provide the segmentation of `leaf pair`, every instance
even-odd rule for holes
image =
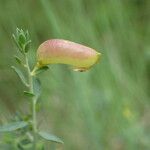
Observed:
[[[10,132],[15,131],[22,128],[26,127],[28,124],[27,122],[23,121],[20,121],[16,122],[10,123],[6,125],[0,126],[0,132]],[[38,135],[44,139],[50,141],[63,144],[64,142],[58,137],[52,134],[50,134],[46,132],[41,131],[37,133],[39,134]]]
[[[31,97],[36,96],[37,99],[40,95],[41,93],[41,85],[40,80],[36,77],[34,76],[33,79],[33,93],[32,93],[28,91],[24,91],[24,94],[27,96]],[[14,70],[22,82],[26,87],[29,87],[29,85],[26,80],[24,75],[21,70],[17,68],[14,66],[10,67]],[[35,76],[36,75],[45,71],[49,69],[47,66],[43,66],[43,67],[36,69],[36,72],[35,70],[34,74]]]

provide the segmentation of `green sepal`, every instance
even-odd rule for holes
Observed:
[[[38,68],[32,73],[35,75],[39,74],[49,69],[49,67],[48,66],[45,66]]]
[[[47,132],[40,131],[39,133],[38,131],[39,136],[46,140],[53,142],[60,143],[60,144],[64,144],[64,142],[58,137],[52,134],[47,133]]]
[[[24,76],[22,72],[20,71],[22,70],[20,70],[14,66],[11,66],[11,67],[16,73],[21,80],[24,85],[28,87],[28,85]]]
[[[6,125],[0,126],[0,132],[9,132],[14,131],[18,129],[20,129],[25,127],[29,124],[27,122],[23,121],[20,121],[16,122],[10,123]]]
[[[29,97],[33,97],[36,96],[32,93],[27,91],[24,91],[24,95],[28,96]]]

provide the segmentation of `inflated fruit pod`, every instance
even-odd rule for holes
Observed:
[[[73,66],[74,70],[79,71],[83,71],[87,70],[93,66],[99,59],[101,54],[96,51],[93,49],[86,46],[69,41],[60,39],[52,39],[44,42],[40,45],[37,51],[37,56],[38,66],[40,67],[51,64],[67,64]]]

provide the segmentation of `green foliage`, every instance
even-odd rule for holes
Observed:
[[[149,102],[150,96],[149,92],[150,86],[150,57],[149,53],[150,45],[150,26],[149,22],[150,14],[149,12],[150,0],[61,0],[46,0],[32,1],[10,0],[0,0],[0,33],[1,37],[0,46],[0,120],[1,124],[7,122],[10,116],[14,117],[14,111],[23,108],[23,112],[27,112],[29,108],[26,104],[30,101],[24,101],[28,98],[22,95],[22,86],[14,76],[14,72],[9,70],[8,66],[12,65],[12,60],[11,58],[14,54],[14,45],[9,35],[19,26],[30,31],[33,43],[30,52],[33,54],[40,43],[46,39],[57,38],[63,38],[84,44],[92,47],[102,52],[102,59],[100,64],[97,64],[96,68],[82,74],[75,72],[68,71],[66,67],[57,65],[51,66],[51,70],[39,76],[43,86],[41,98],[42,103],[41,107],[46,108],[38,112],[38,116],[41,129],[48,130],[49,127],[63,138],[65,142],[65,150],[118,150],[150,150],[149,121]],[[6,145],[4,149],[1,143],[2,136],[0,133],[0,149],[5,150],[14,150],[11,143]],[[47,142],[44,150],[51,150],[51,143]],[[34,54],[30,56],[30,61],[31,67],[34,63]],[[62,148],[56,146],[55,150]],[[9,138],[15,139],[13,136]]]
[[[16,150],[30,150],[28,149],[37,150],[44,150],[44,146],[43,143],[39,144],[40,139],[36,137],[38,133],[43,139],[54,142],[60,143],[64,143],[57,137],[44,132],[39,132],[38,129],[37,121],[36,119],[37,101],[41,93],[41,85],[40,80],[35,76],[37,75],[49,69],[48,68],[47,66],[46,66],[38,68],[38,66],[34,66],[33,72],[29,64],[29,60],[28,56],[29,56],[27,47],[31,40],[30,40],[28,31],[25,31],[25,32],[21,29],[17,28],[15,36],[13,33],[13,37],[15,42],[19,49],[19,50],[23,56],[21,58],[17,56],[14,57],[17,63],[22,66],[26,73],[25,75],[22,72],[19,68],[12,66],[12,69],[16,72],[23,84],[27,87],[29,91],[24,91],[24,95],[28,96],[27,97],[32,99],[32,109],[29,115],[25,115],[27,116],[25,118],[20,115],[15,118],[18,119],[14,122],[0,127],[0,132],[11,132],[20,129],[20,138],[19,136],[17,143],[15,140],[11,139],[9,140],[14,144],[10,146],[12,147],[11,148],[15,147]],[[5,139],[4,143],[7,147],[6,141]],[[22,63],[24,60],[25,64]],[[28,116],[32,116],[33,117],[28,117]],[[25,77],[26,74],[27,77]],[[27,78],[28,80],[25,79]],[[29,125],[28,127],[26,126]]]
[[[37,99],[38,99],[41,93],[41,84],[40,80],[36,77],[34,75],[33,80],[33,93],[35,94],[36,98]]]
[[[44,67],[36,68],[35,67],[35,71],[33,70],[32,74],[35,75],[37,75],[44,72],[50,68],[47,66],[42,66]]]
[[[63,144],[64,142],[58,137],[52,134],[50,134],[46,132],[42,131],[41,130],[38,134],[44,139],[49,141],[58,143]]]
[[[21,80],[24,85],[28,87],[29,86],[21,70],[20,70],[14,66],[10,67],[13,69]]]
[[[23,65],[22,61],[20,60],[22,59],[17,56],[14,56],[15,59],[18,64]]]
[[[16,31],[16,35],[14,34],[13,33],[13,38],[20,52],[23,54],[27,53],[29,49],[29,45],[31,42],[30,38],[29,33],[28,31],[23,31],[22,29],[18,29],[17,27]]]
[[[31,97],[34,97],[35,95],[33,93],[26,91],[24,91],[24,95]]]
[[[10,123],[6,125],[0,126],[0,132],[8,132],[15,131],[15,130],[23,128],[27,126],[28,124],[28,123],[24,121],[19,121],[21,122],[16,122]]]

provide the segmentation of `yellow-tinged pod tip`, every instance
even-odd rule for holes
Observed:
[[[85,71],[92,67],[93,65],[97,63],[101,55],[102,54],[89,47],[73,42],[67,40],[57,39],[52,39],[44,42],[40,45],[37,51],[37,56],[38,66],[42,66],[52,64],[67,64],[73,66],[74,69],[72,70],[79,71]]]

